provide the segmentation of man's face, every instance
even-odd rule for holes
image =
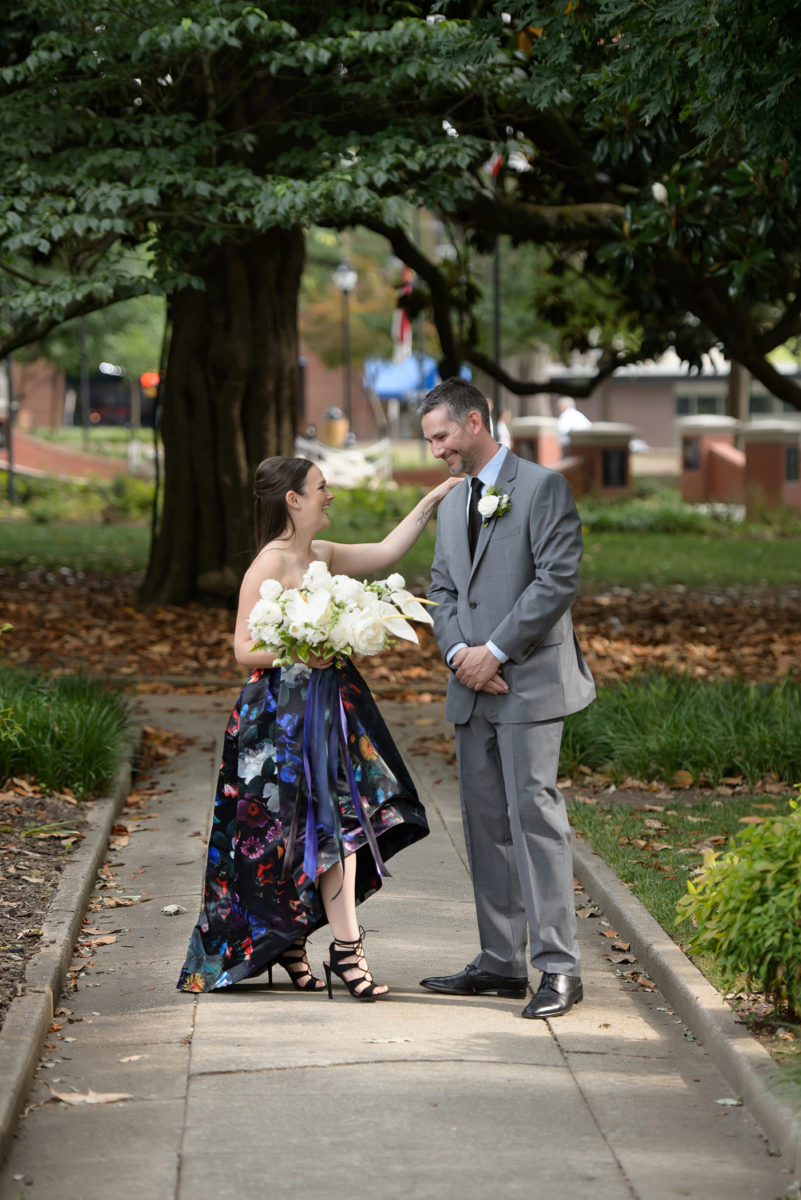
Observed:
[[[478,439],[481,428],[481,418],[477,412],[469,412],[463,425],[458,424],[449,414],[446,406],[443,403],[424,415],[421,422],[423,433],[434,457],[443,460],[447,463],[451,475],[474,474],[481,466]]]

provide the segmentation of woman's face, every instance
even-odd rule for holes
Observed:
[[[294,522],[301,521],[315,531],[326,528],[331,524],[329,512],[329,508],[334,498],[319,467],[313,464],[307,473],[302,491],[294,493],[295,503],[290,502],[290,511]]]

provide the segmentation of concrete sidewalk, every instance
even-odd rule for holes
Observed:
[[[175,982],[197,914],[218,748],[232,696],[148,696],[138,703],[142,722],[190,735],[198,741],[151,776],[152,795],[137,821],[126,816],[130,839],[109,855],[116,887],[96,893],[102,901],[141,895],[139,902],[90,912],[88,938],[116,937],[86,958],[60,1030],[52,1033],[0,1182],[0,1198],[189,1200],[270,1195],[472,1200],[487,1196],[611,1200],[686,1197],[771,1200],[794,1193],[793,1161],[769,1155],[765,1136],[745,1107],[718,1103],[738,1098],[663,995],[632,986],[606,958],[603,918],[580,920],[586,1001],[552,1024],[520,1020],[523,1001],[437,996],[418,988],[423,974],[459,970],[477,950],[472,895],[465,863],[455,779],[450,768],[430,770],[415,742],[422,733],[449,734],[434,704],[411,713],[408,706],[382,703],[382,711],[409,763],[429,814],[432,836],[390,861],[393,878],[361,910],[372,973],[392,989],[391,999],[359,1005],[339,985],[333,999],[294,992],[280,967],[271,990],[265,976],[230,993],[191,996],[175,992]],[[128,1093],[126,1101],[75,1105],[53,1102],[49,1088],[62,1093]],[[328,940],[323,930],[310,943],[311,964],[319,975]],[[173,917],[161,911],[173,903],[187,910]]]

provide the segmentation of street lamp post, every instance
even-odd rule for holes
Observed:
[[[357,272],[347,262],[343,261],[337,267],[332,275],[333,284],[342,292],[342,320],[343,372],[343,406],[350,432],[352,425],[351,377],[350,328],[349,297],[358,282]]]

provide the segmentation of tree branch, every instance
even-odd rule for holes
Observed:
[[[55,328],[70,320],[111,306],[119,302],[141,294],[137,288],[123,288],[108,299],[99,300],[90,296],[79,300],[75,300],[66,305],[60,317],[47,317],[37,320],[30,320],[5,334],[0,334],[0,359],[13,351],[43,338]]]
[[[560,379],[546,379],[539,382],[514,378],[492,359],[471,347],[462,347],[464,360],[477,367],[515,395],[524,396],[546,393],[557,393],[575,398],[587,398],[598,385],[618,368],[631,360],[626,356],[612,355],[602,359],[594,375],[585,381],[577,382]]]
[[[428,285],[431,298],[434,322],[439,336],[442,353],[440,372],[443,378],[458,374],[462,360],[450,315],[450,299],[447,281],[435,265],[425,256],[400,227],[388,225],[378,219],[362,219],[362,224],[383,236],[389,241],[396,255],[422,278]]]

